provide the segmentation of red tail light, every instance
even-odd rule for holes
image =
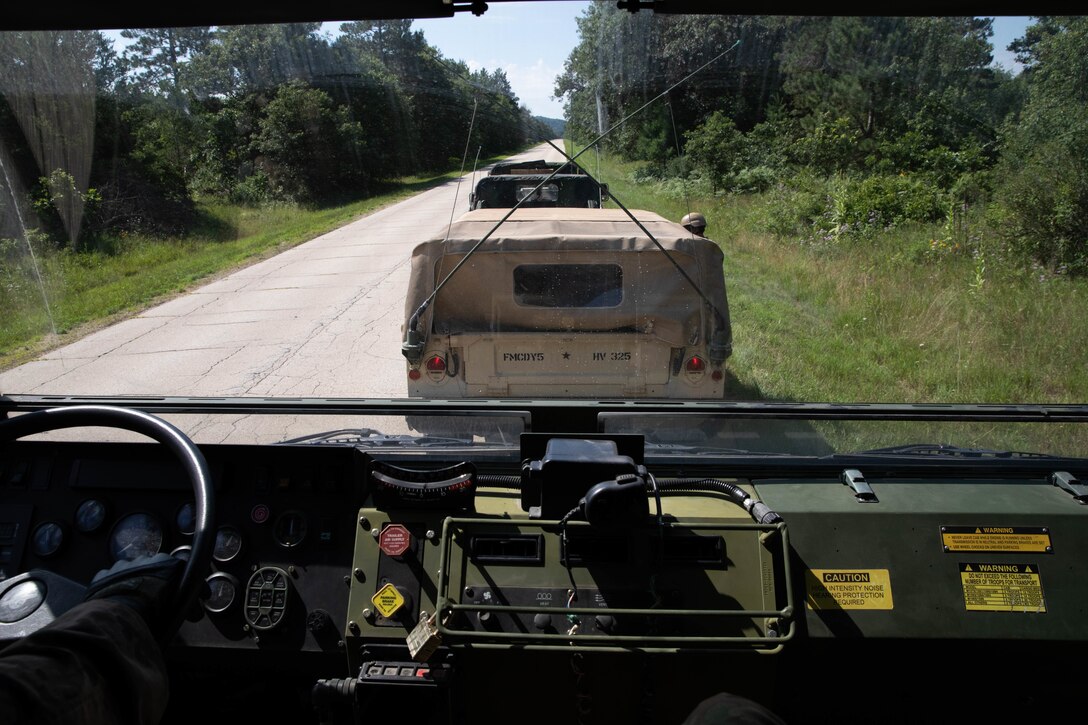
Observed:
[[[687,372],[692,373],[701,373],[705,371],[706,367],[706,362],[700,357],[696,355],[692,357],[687,361],[686,368]]]
[[[445,358],[439,355],[433,355],[426,360],[426,367],[429,372],[445,372],[446,368],[446,363]]]
[[[409,379],[414,381],[420,379],[421,374],[418,368],[413,368],[408,371],[408,375]]]

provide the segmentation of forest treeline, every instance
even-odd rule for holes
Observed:
[[[0,32],[0,151],[4,169],[0,238],[19,239],[25,226],[58,245],[88,250],[122,234],[183,235],[195,224],[196,201],[205,198],[244,204],[285,201],[321,206],[364,197],[386,179],[456,168],[465,152],[486,156],[518,149],[528,141],[550,137],[550,131],[520,104],[502,70],[471,69],[463,62],[443,57],[408,20],[346,22],[334,38],[315,24],[135,29],[122,31],[122,44],[97,31]]]
[[[657,184],[666,193],[699,196],[755,193],[768,204],[767,232],[806,241],[865,240],[895,227],[918,225],[933,229],[926,254],[974,254],[1060,273],[1088,273],[1088,19],[1081,17],[1037,17],[1011,48],[1024,70],[1015,76],[992,65],[992,24],[989,18],[921,17],[829,17],[655,16],[619,11],[607,4],[592,4],[579,20],[580,38],[554,88],[566,101],[569,135],[588,142],[707,63],[707,67],[623,123],[602,142],[607,149],[642,162],[635,180]]]

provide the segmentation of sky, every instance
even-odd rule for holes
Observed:
[[[518,99],[536,115],[557,118],[563,118],[562,102],[551,99],[555,79],[562,71],[565,60],[578,41],[576,20],[591,3],[585,1],[565,0],[561,2],[493,2],[482,16],[474,16],[469,13],[458,13],[455,17],[415,21],[412,27],[422,30],[428,42],[440,50],[445,57],[463,61],[472,69],[504,70]]]
[[[414,27],[423,31],[427,41],[446,57],[463,61],[472,69],[504,70],[516,95],[534,114],[555,118],[563,118],[562,102],[551,98],[555,79],[562,71],[565,60],[578,41],[576,20],[591,2],[565,0],[561,2],[493,2],[482,16],[477,17],[467,13],[458,13],[455,17],[415,21]],[[1012,56],[1005,48],[1015,38],[1021,36],[1029,21],[1028,17],[996,17],[994,21],[994,63],[1014,72],[1019,71]]]

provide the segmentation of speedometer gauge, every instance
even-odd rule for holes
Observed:
[[[116,523],[110,535],[109,544],[110,555],[113,561],[127,560],[131,561],[142,556],[152,556],[160,551],[163,539],[162,527],[155,517],[147,513],[140,512],[127,515]]]

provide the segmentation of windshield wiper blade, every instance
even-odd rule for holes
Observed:
[[[773,456],[782,457],[793,455],[789,453],[774,451],[761,451],[746,449],[723,447],[718,447],[711,445],[695,445],[675,443],[645,442],[644,453],[653,454],[659,454],[703,456],[726,455],[759,456]]]
[[[915,443],[910,444],[871,449],[849,454],[847,455],[912,455],[969,458],[1000,459],[1043,459],[1060,457],[1042,453],[961,447],[947,444],[931,443]]]
[[[425,435],[399,434],[387,434],[368,428],[359,429],[342,429],[309,435],[282,441],[277,445],[331,445],[370,448],[423,447],[446,447],[489,446],[493,444],[479,443],[471,439]]]

